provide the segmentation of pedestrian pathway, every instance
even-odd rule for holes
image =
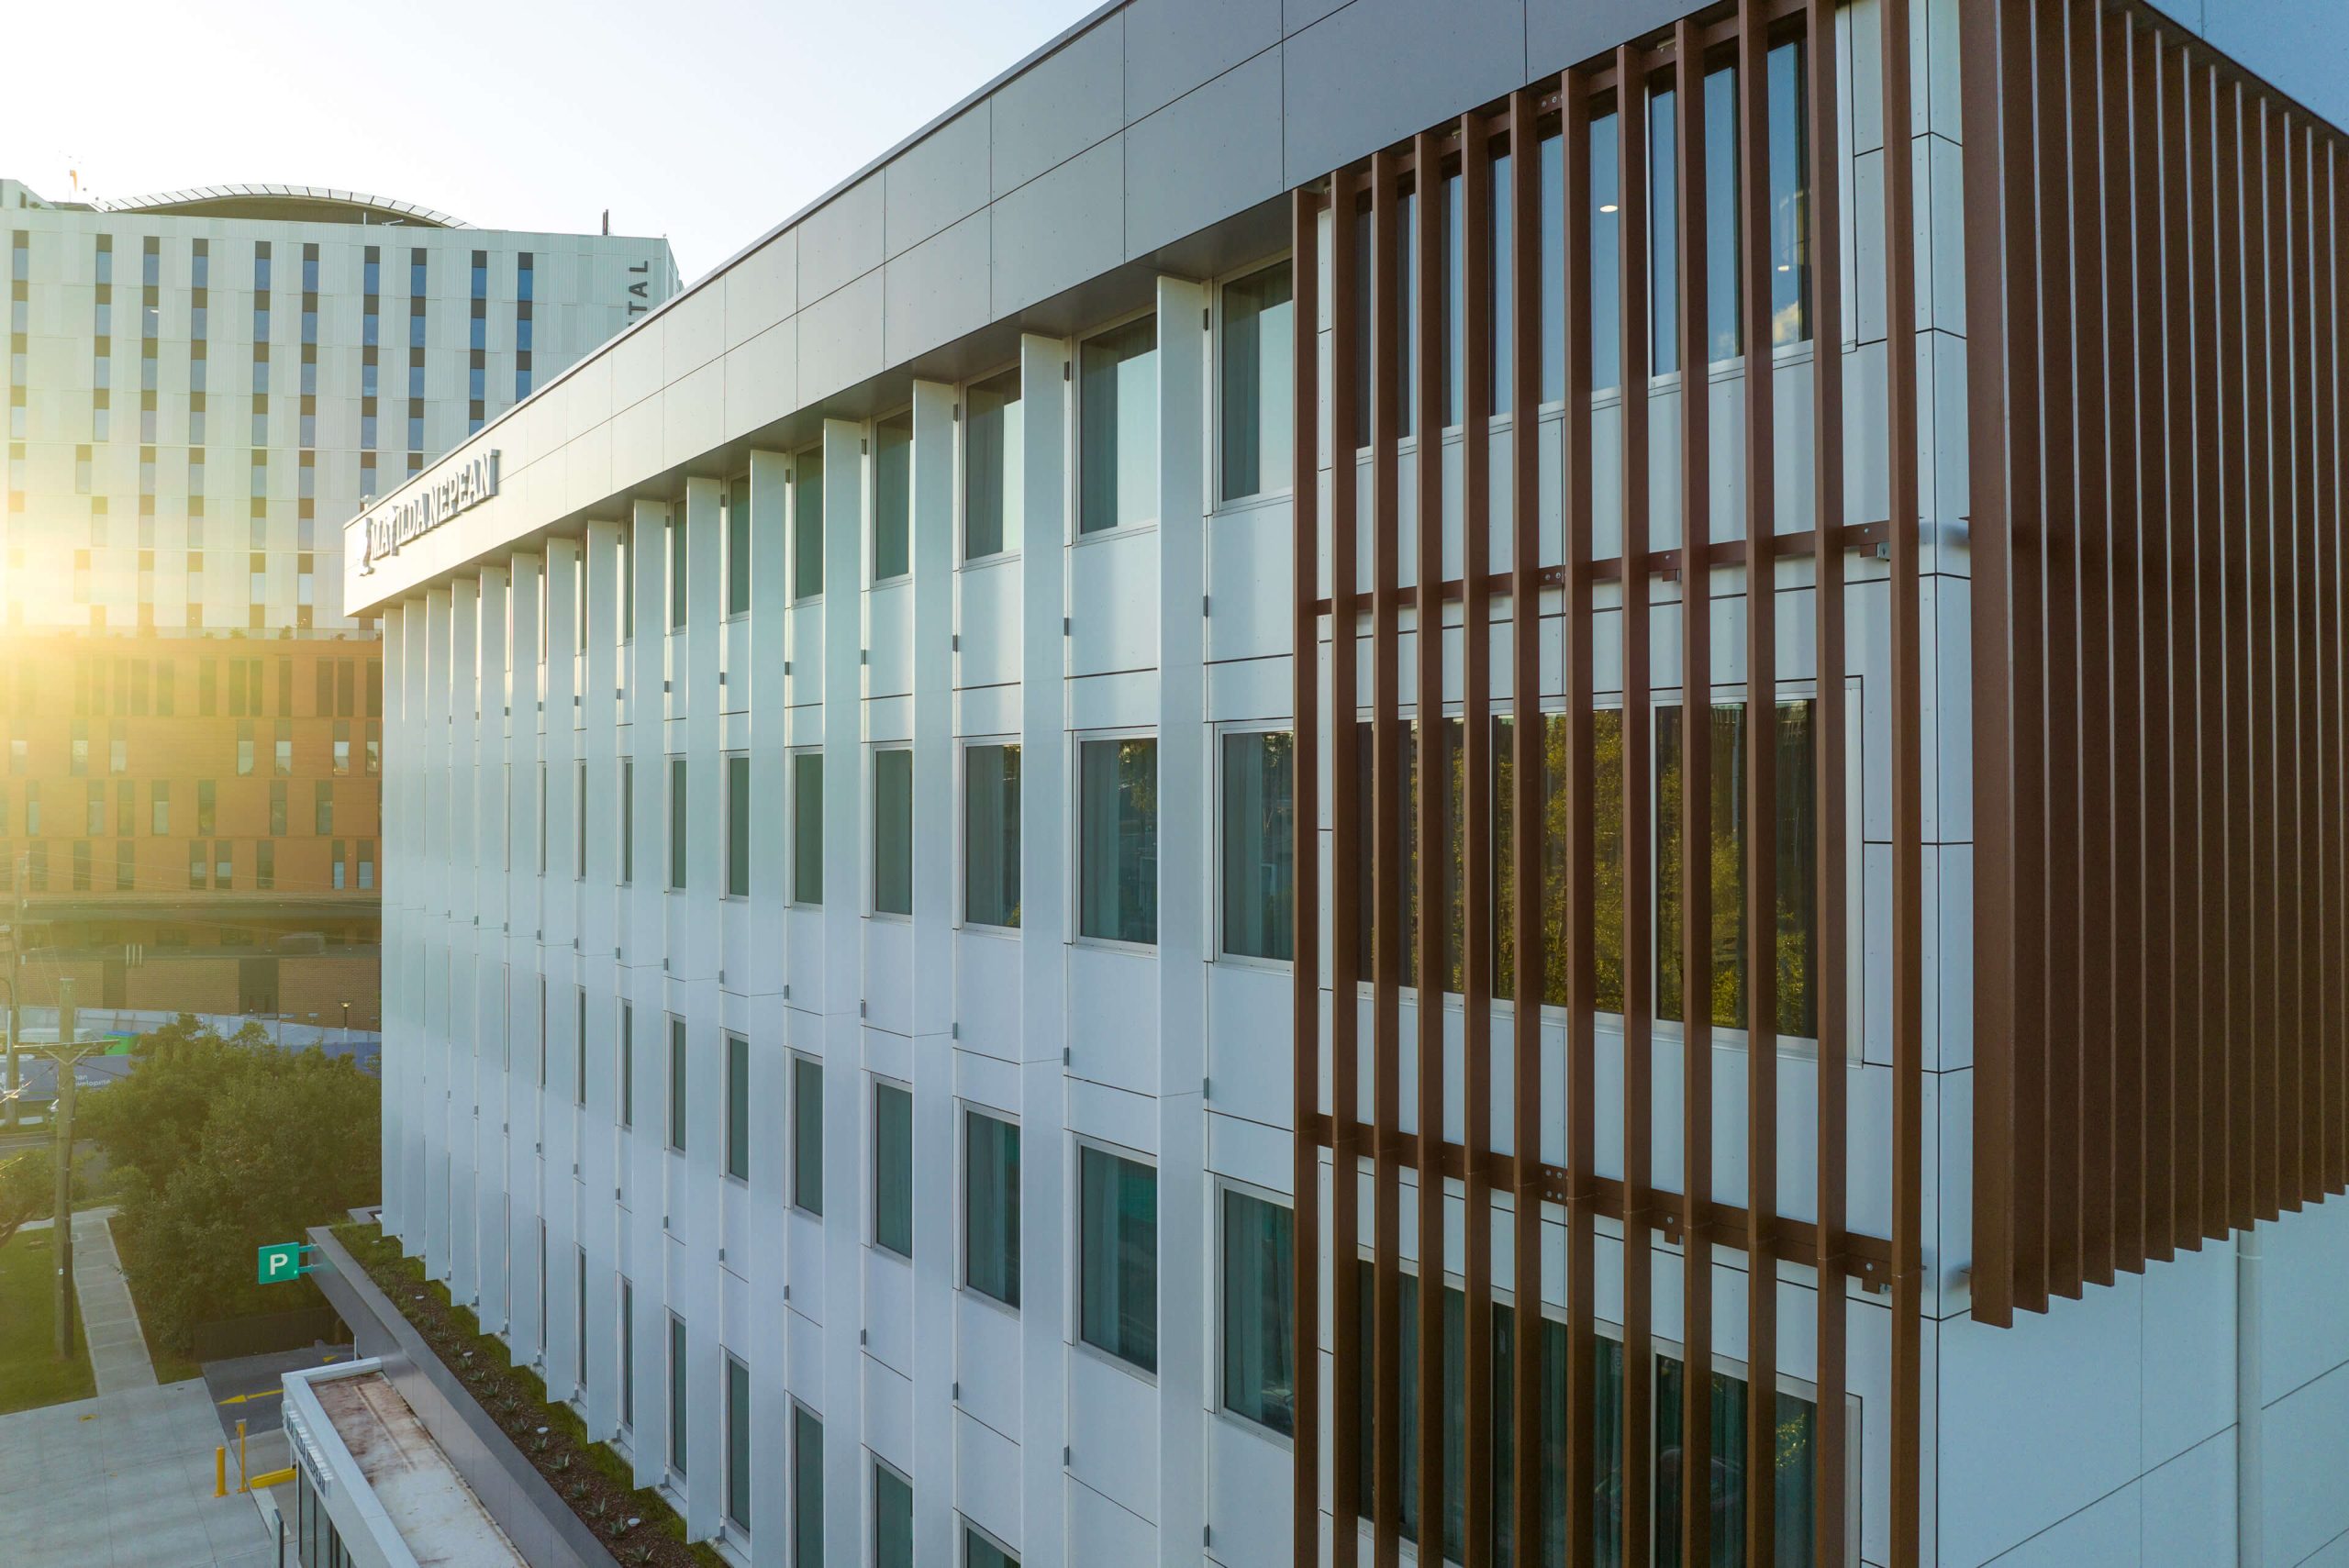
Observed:
[[[97,1394],[102,1396],[121,1391],[156,1386],[157,1379],[143,1333],[110,1231],[111,1208],[78,1213],[73,1216],[74,1284]]]
[[[11,1568],[273,1568],[279,1555],[251,1496],[235,1493],[232,1456],[229,1495],[215,1498],[214,1450],[220,1439],[210,1396],[200,1380],[154,1387],[150,1371],[147,1386],[0,1417],[0,1562]]]

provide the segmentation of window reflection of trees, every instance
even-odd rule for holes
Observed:
[[[1775,746],[1777,1033],[1794,1039],[1817,1037],[1816,753],[1811,700],[1778,703]],[[1749,949],[1743,893],[1748,822],[1744,790],[1750,747],[1742,701],[1713,705],[1709,742],[1712,1020],[1720,1028],[1747,1028]],[[1621,1012],[1624,991],[1623,723],[1620,711],[1609,709],[1593,715],[1594,943],[1595,1006],[1600,1012]],[[1656,709],[1654,945],[1659,1019],[1684,1017],[1680,915],[1682,749],[1678,706]],[[1566,834],[1574,805],[1567,788],[1568,723],[1564,715],[1544,715],[1541,913],[1542,1002],[1556,1006],[1568,1003]],[[1438,755],[1448,784],[1442,817],[1447,849],[1441,871],[1439,963],[1444,991],[1464,992],[1465,756],[1461,718],[1442,719]],[[1502,716],[1493,721],[1493,995],[1510,1000],[1517,991],[1513,722]],[[1395,727],[1405,944],[1400,955],[1402,984],[1418,984],[1417,721]],[[1374,730],[1367,722],[1357,724],[1356,764],[1361,806],[1365,821],[1374,814]],[[1356,933],[1360,973],[1370,976],[1375,911],[1367,878]]]

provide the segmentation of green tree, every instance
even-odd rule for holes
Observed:
[[[150,1335],[183,1352],[196,1324],[245,1314],[278,1310],[316,1301],[311,1287],[258,1286],[253,1278],[254,1249],[268,1242],[297,1240],[306,1227],[336,1218],[347,1207],[374,1201],[380,1193],[380,1086],[346,1059],[276,1049],[255,1026],[226,1040],[184,1018],[141,1040],[138,1066],[124,1082],[91,1097],[87,1128],[120,1170],[121,1209],[117,1227]]]
[[[0,1246],[4,1246],[26,1223],[49,1217],[54,1203],[53,1162],[43,1151],[28,1151],[0,1162]]]
[[[196,1152],[216,1097],[246,1074],[264,1070],[270,1057],[278,1055],[258,1025],[250,1023],[236,1036],[225,1039],[189,1015],[185,1014],[142,1037],[135,1050],[138,1066],[126,1079],[83,1099],[77,1109],[77,1133],[105,1147],[114,1166],[160,1188]]]

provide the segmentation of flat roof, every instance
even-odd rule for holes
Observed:
[[[385,1517],[421,1568],[440,1564],[462,1568],[529,1568],[390,1381],[378,1369],[340,1377],[308,1379],[310,1390],[367,1482]]]

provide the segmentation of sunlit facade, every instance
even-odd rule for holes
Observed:
[[[376,856],[382,665],[375,628],[343,612],[340,522],[674,292],[674,264],[662,239],[481,230],[406,203],[305,187],[226,185],[101,205],[48,202],[17,182],[0,180],[0,244],[9,291],[0,567],[0,717],[10,755],[0,792],[0,896],[23,893],[39,974],[76,974],[83,1005],[150,1011],[249,1012],[373,1028],[378,995]]]
[[[1416,6],[1108,7],[807,209],[346,528],[347,595],[385,626],[385,1225],[707,1539],[744,1563],[1877,1563],[2308,1562],[2349,1525],[2316,1460],[2349,1443],[2349,1338],[2333,1306],[2349,1240],[2338,876],[2343,823],[2316,749],[2343,728],[2337,348],[2339,132],[2149,8],[2060,1]]]

